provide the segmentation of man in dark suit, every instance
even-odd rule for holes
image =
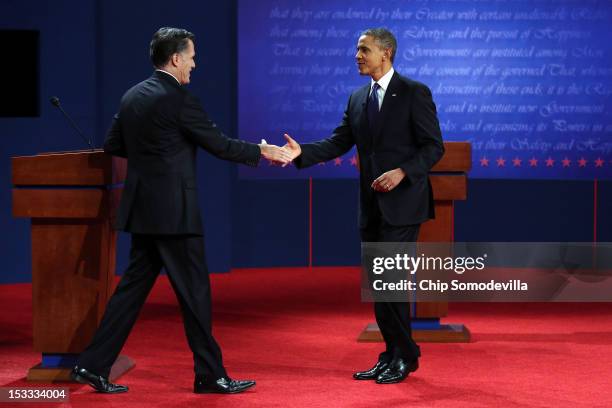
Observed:
[[[288,134],[286,148],[291,151],[296,167],[302,168],[333,159],[344,154],[356,144],[359,156],[360,182],[360,229],[362,242],[413,242],[417,241],[420,224],[434,216],[432,192],[428,176],[429,171],[442,156],[444,149],[435,107],[430,90],[425,85],[401,76],[393,70],[393,62],[397,48],[395,37],[386,28],[364,30],[358,41],[356,57],[359,74],[371,76],[371,82],[356,91],[350,96],[342,121],[329,138],[316,142],[299,145]],[[412,338],[410,323],[410,304],[403,302],[374,302],[376,319],[386,345],[376,364],[370,370],[354,373],[356,380],[375,380],[380,384],[396,383],[405,379],[408,374],[418,368],[419,348]]]
[[[202,225],[197,198],[196,155],[198,146],[221,159],[257,166],[261,156],[284,165],[290,161],[289,153],[278,146],[253,144],[225,137],[207,116],[197,99],[183,85],[190,82],[190,71],[195,67],[194,35],[188,31],[174,28],[161,28],[154,35],[150,45],[150,57],[156,69],[151,77],[128,90],[122,98],[119,113],[115,116],[104,145],[105,152],[128,158],[128,169],[117,217],[116,228],[132,233],[130,263],[108,304],[101,323],[91,343],[81,355],[72,375],[75,380],[89,384],[101,393],[127,392],[127,387],[110,383],[107,377],[162,267],[166,270],[181,307],[187,339],[194,356],[195,376],[194,393],[237,393],[252,387],[256,382],[232,380],[225,371],[220,348],[212,334],[210,283],[205,261]]]

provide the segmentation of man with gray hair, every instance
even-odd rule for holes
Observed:
[[[368,84],[353,92],[341,122],[329,138],[300,145],[287,134],[285,148],[291,151],[296,167],[303,168],[339,157],[356,145],[359,157],[360,185],[360,233],[362,242],[417,242],[420,224],[434,217],[434,205],[428,173],[445,152],[435,106],[429,87],[400,75],[392,68],[398,46],[394,35],[384,27],[365,30],[359,38],[355,57],[359,73],[371,77]],[[375,316],[386,346],[375,365],[371,369],[353,374],[356,380],[374,380],[380,384],[396,383],[404,380],[409,373],[417,370],[420,350],[412,338],[410,322],[410,304],[405,302],[376,302],[374,306]]]
[[[231,379],[225,370],[221,350],[212,333],[211,291],[204,250],[203,232],[198,200],[196,173],[197,149],[201,148],[221,159],[257,167],[261,157],[284,165],[290,161],[290,154],[278,146],[263,144],[259,145],[229,138],[223,134],[209,118],[196,97],[184,86],[190,82],[190,73],[195,67],[195,35],[184,29],[165,27],[155,33],[150,44],[150,57],[155,69],[151,77],[129,89],[122,97],[118,114],[114,118],[103,148],[109,154],[127,158],[128,169],[117,217],[116,228],[131,233],[130,263],[107,306],[101,322],[90,344],[80,356],[78,364],[72,371],[72,379],[89,384],[100,393],[122,393],[129,389],[125,386],[111,383],[109,377],[111,368],[126,340],[146,299],[163,267],[180,304],[188,343],[193,353],[195,377],[194,393],[215,393],[230,394],[242,392],[254,386],[256,382]]]

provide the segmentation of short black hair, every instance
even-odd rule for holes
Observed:
[[[183,52],[188,46],[188,39],[195,43],[195,35],[192,33],[184,29],[168,27],[162,27],[154,34],[150,44],[150,57],[154,66],[158,68],[165,66],[173,54]]]
[[[366,30],[361,33],[362,36],[369,36],[373,37],[378,46],[384,49],[391,49],[391,54],[390,59],[393,64],[397,49],[397,41],[395,37],[392,32],[388,29],[384,27],[380,27],[378,28],[371,28]]]

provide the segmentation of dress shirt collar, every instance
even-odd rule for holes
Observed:
[[[394,73],[394,69],[392,66],[391,69],[377,81],[371,80],[371,85],[370,90],[371,90],[375,82],[377,82],[384,92],[385,91],[386,91],[389,85],[391,79]]]
[[[156,69],[156,71],[162,72],[168,75],[169,75],[175,79],[179,85],[181,85],[180,81],[173,75],[170,73],[164,70],[160,69]]]

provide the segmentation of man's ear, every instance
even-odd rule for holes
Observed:
[[[386,57],[386,58],[390,60],[391,58],[392,50],[393,49],[389,48],[385,50],[384,54]]]
[[[179,57],[179,53],[174,53],[171,58],[171,62],[173,66],[178,66],[180,55]]]

